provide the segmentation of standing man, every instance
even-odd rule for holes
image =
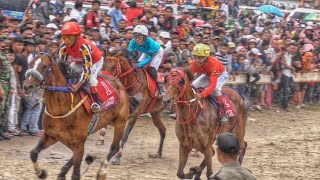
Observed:
[[[100,6],[100,1],[96,0],[92,2],[92,11],[89,11],[86,16],[86,17],[85,21],[84,19],[85,25],[86,30],[90,30],[94,27],[99,28],[100,24],[100,16],[98,10],[99,12]]]
[[[257,179],[249,170],[242,167],[241,166],[238,161],[238,157],[240,152],[240,145],[239,141],[236,136],[228,132],[229,133],[224,133],[217,136],[214,146],[215,148],[215,152],[217,153],[217,157],[218,161],[222,164],[221,170],[216,173],[212,175],[209,179],[216,180],[255,180]]]
[[[118,31],[119,26],[119,22],[122,18],[123,20],[123,15],[120,9],[120,8],[122,1],[120,0],[114,0],[113,2],[113,6],[114,6],[108,13],[108,15],[110,15],[112,19],[111,26],[112,26],[114,30]]]

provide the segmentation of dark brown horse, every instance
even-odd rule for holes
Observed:
[[[24,90],[28,93],[38,88],[43,88],[45,101],[46,111],[43,116],[42,122],[44,130],[44,133],[37,145],[30,153],[36,175],[40,178],[46,178],[47,174],[45,170],[41,169],[37,161],[39,152],[45,149],[59,141],[72,150],[73,155],[69,161],[62,167],[57,179],[65,179],[65,175],[73,165],[73,170],[72,179],[76,180],[80,179],[80,167],[84,152],[84,144],[89,134],[88,132],[88,128],[93,116],[86,111],[79,93],[69,93],[53,90],[55,88],[68,87],[68,84],[61,70],[61,66],[50,58],[48,54],[39,54],[31,64],[31,69],[26,72],[27,78],[24,85]],[[96,125],[94,132],[109,125],[114,126],[114,135],[110,150],[106,158],[108,161],[120,150],[120,140],[123,134],[129,114],[129,106],[128,97],[124,87],[116,78],[109,76],[102,76],[115,90],[118,94],[119,98],[117,104],[109,109],[108,110],[99,112],[100,119]]]
[[[133,111],[126,127],[124,135],[121,141],[121,147],[122,149],[127,140],[129,135],[139,116],[144,113],[150,113],[154,124],[158,128],[160,135],[160,143],[157,154],[150,154],[150,158],[157,158],[162,156],[163,143],[165,138],[166,129],[160,118],[160,114],[163,109],[162,99],[159,99],[150,95],[147,85],[147,78],[144,72],[140,68],[138,71],[134,71],[131,66],[130,60],[127,57],[128,52],[125,50],[120,50],[112,52],[112,56],[107,57],[107,59],[104,65],[104,70],[108,72],[114,76],[120,79],[127,91],[129,95],[131,104],[137,104]],[[119,152],[117,157],[112,160],[115,165],[120,163],[121,152]],[[131,101],[133,99],[135,101]]]
[[[247,145],[244,139],[247,115],[245,109],[242,98],[233,90],[229,88],[223,88],[222,93],[230,97],[236,108],[238,114],[231,119],[229,123],[221,124],[218,116],[218,112],[209,100],[205,99],[202,101],[196,99],[195,93],[192,88],[187,74],[181,69],[173,69],[166,79],[166,92],[163,101],[169,102],[173,100],[174,105],[177,115],[176,127],[175,129],[177,137],[179,141],[179,163],[177,175],[180,179],[192,179],[195,175],[195,179],[199,179],[202,171],[207,165],[207,177],[209,178],[212,174],[212,159],[214,152],[212,145],[214,143],[216,135],[222,132],[233,132],[239,139],[241,147],[241,152],[239,158],[239,162],[241,163],[245,153]],[[195,149],[200,152],[205,156],[199,167],[194,167],[186,174],[184,173],[184,169],[187,162],[188,156],[192,149]]]

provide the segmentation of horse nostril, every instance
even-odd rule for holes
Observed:
[[[170,104],[171,102],[172,101],[168,99],[166,102],[166,103]]]

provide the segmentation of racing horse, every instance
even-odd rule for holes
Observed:
[[[165,137],[166,133],[166,129],[164,125],[161,120],[160,115],[165,105],[162,102],[162,98],[158,98],[149,90],[150,86],[148,87],[152,82],[154,89],[157,88],[155,82],[150,81],[152,79],[144,69],[138,69],[136,72],[132,67],[130,61],[128,58],[128,51],[124,49],[118,49],[111,52],[111,55],[107,57],[105,64],[103,69],[107,72],[120,79],[126,89],[130,99],[130,104],[133,110],[132,109],[131,117],[128,121],[123,138],[121,140],[121,151],[117,154],[116,158],[111,159],[113,164],[119,164],[122,153],[122,150],[127,140],[129,135],[137,120],[140,115],[144,113],[150,113],[154,124],[159,131],[160,135],[160,142],[158,150],[156,154],[149,154],[149,158],[158,158],[162,157],[163,144]]]
[[[47,177],[47,171],[40,167],[37,160],[40,152],[59,141],[69,148],[74,154],[61,169],[57,179],[65,179],[65,176],[71,167],[73,166],[72,180],[80,180],[80,168],[84,152],[84,145],[89,135],[108,125],[114,126],[114,132],[113,141],[111,145],[110,150],[106,157],[108,162],[119,150],[121,137],[122,137],[129,114],[129,105],[128,96],[125,89],[119,80],[111,76],[100,75],[104,83],[108,83],[118,95],[118,103],[108,109],[98,112],[99,120],[90,134],[87,129],[92,122],[93,114],[89,113],[85,105],[89,99],[88,94],[84,97],[81,96],[84,90],[76,93],[71,92],[65,75],[67,74],[65,66],[52,60],[49,54],[41,53],[35,57],[31,64],[30,68],[26,73],[26,80],[23,86],[26,93],[30,93],[42,88],[44,91],[45,104],[46,108],[42,121],[44,132],[35,148],[31,150],[30,155],[36,175],[43,180]],[[98,172],[105,172],[101,167],[105,168],[107,163],[105,159],[100,168]],[[102,177],[106,174],[98,174],[98,177]]]
[[[199,100],[196,99],[195,92],[192,88],[190,81],[192,77],[191,73],[182,69],[173,69],[165,79],[166,87],[166,92],[163,99],[166,103],[173,103],[177,115],[177,119],[175,127],[176,135],[179,141],[179,162],[177,176],[181,179],[199,179],[204,168],[207,166],[207,172],[206,174],[209,180],[213,172],[212,169],[212,159],[214,152],[212,145],[214,142],[217,135],[223,132],[230,132],[236,135],[240,142],[241,151],[238,160],[241,164],[248,144],[244,141],[245,130],[247,115],[243,101],[240,95],[235,91],[229,88],[223,88],[222,93],[229,97],[234,104],[237,112],[236,116],[231,118],[228,123],[223,124],[219,119],[218,111],[209,99]],[[183,172],[188,159],[188,154],[194,149],[204,154],[204,159],[199,166],[190,168],[190,171],[186,174]]]

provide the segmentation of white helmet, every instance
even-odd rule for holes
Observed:
[[[138,25],[134,28],[133,33],[138,33],[143,35],[148,36],[148,30],[146,26],[142,25]]]

